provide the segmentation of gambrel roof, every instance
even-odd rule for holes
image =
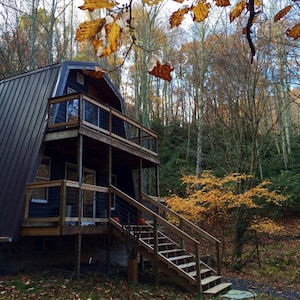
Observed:
[[[60,64],[49,66],[5,79],[0,82],[0,240],[13,240],[17,238],[23,219],[26,184],[34,180],[41,154],[43,143],[43,139],[46,127],[47,110],[48,98],[59,96],[65,93],[65,86],[71,70],[94,70],[97,64],[93,63],[73,62],[65,62]],[[102,78],[94,78],[90,79],[95,88],[100,89],[102,94],[111,101],[110,105],[123,112],[124,112],[124,101],[107,77],[103,76]]]

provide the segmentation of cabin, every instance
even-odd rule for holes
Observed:
[[[159,164],[157,134],[126,116],[125,101],[106,75],[99,71],[99,66],[95,63],[69,61],[39,69],[5,79],[0,82],[0,270],[2,274],[26,269],[30,266],[73,263],[75,276],[80,277],[80,268],[83,264],[110,263],[116,258],[114,263],[123,263],[128,266],[129,280],[137,280],[137,267],[146,261],[151,262],[156,279],[159,272],[164,272],[187,290],[210,294],[215,294],[230,288],[230,283],[221,283],[219,241],[208,233],[171,211],[159,196],[158,168]],[[211,257],[212,266],[201,257]]]

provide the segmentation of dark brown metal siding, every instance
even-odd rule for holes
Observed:
[[[24,199],[26,183],[30,181],[38,162],[44,134],[48,98],[53,96],[53,95],[61,65],[57,65],[28,73],[20,76],[16,76],[0,82],[0,236],[7,236],[16,239],[23,219],[24,207]]]

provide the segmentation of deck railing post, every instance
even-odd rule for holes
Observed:
[[[201,295],[202,295],[201,275],[200,257],[199,252],[199,244],[197,243],[194,244],[195,248],[195,251],[196,267],[197,276],[196,274],[197,293]]]
[[[61,181],[60,190],[61,190],[60,193],[60,226],[64,225],[65,224],[66,210],[66,181],[64,180]]]
[[[158,269],[158,227],[157,218],[154,214],[153,217],[153,229],[154,247],[154,264],[153,269],[155,281],[156,286],[158,286],[159,282]]]
[[[220,277],[221,274],[221,265],[220,250],[220,244],[217,240],[215,243],[216,244],[216,248],[217,264],[217,272]]]
[[[29,217],[29,211],[30,195],[31,192],[28,187],[26,189],[25,204],[24,219],[25,220],[27,220]]]
[[[79,95],[78,114],[78,124],[81,125],[82,125],[82,122],[84,118],[84,108],[83,101],[84,103],[83,95],[81,94]]]

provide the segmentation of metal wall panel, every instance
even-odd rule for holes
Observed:
[[[46,126],[46,119],[48,99],[52,97],[63,95],[68,78],[70,70],[93,70],[97,64],[93,63],[75,62],[64,62],[64,63],[47,67],[16,76],[0,81],[0,237],[8,237],[14,240],[18,238],[24,215],[24,203],[26,188],[26,183],[33,182],[42,152],[43,142]],[[117,107],[124,113],[125,108],[124,100],[108,78],[105,76],[101,79],[95,79],[94,85],[101,89],[101,93],[107,94],[108,99],[115,102]]]
[[[0,82],[0,191],[0,237],[5,236],[17,239],[20,227],[23,221],[24,205],[24,200],[26,184],[31,180],[39,159],[39,152],[41,147],[44,134],[48,98],[52,97],[57,80],[61,65],[58,65],[41,69],[6,79]]]

